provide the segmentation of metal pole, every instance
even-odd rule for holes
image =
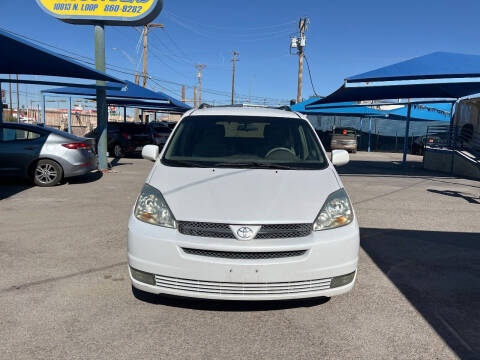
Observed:
[[[232,63],[233,61],[232,76],[232,87],[231,104],[233,105],[235,101],[235,80],[236,62],[239,61],[236,57],[240,54],[238,52],[234,51],[233,52],[233,56]]]
[[[372,118],[369,118],[369,127],[368,144],[368,152],[372,151],[371,150],[371,139],[372,123]]]
[[[127,121],[127,109],[128,108],[124,107],[124,123],[128,122]]]
[[[69,97],[69,101],[68,116],[68,133],[71,134],[72,134],[72,103],[72,99],[73,98]]]
[[[3,100],[1,86],[1,82],[0,85],[0,123],[4,122],[3,121]]]
[[[42,115],[42,122],[45,126],[46,124],[46,97],[43,93],[42,96],[42,104],[41,102],[42,109],[41,107]]]
[[[107,130],[108,112],[106,98],[105,81],[97,81],[97,86],[99,86],[96,91],[97,113],[97,127],[99,136],[98,145],[98,166],[99,170],[108,170],[107,153]],[[95,57],[96,69],[104,73],[106,69],[105,60],[105,30],[103,25],[95,25],[94,29],[95,37]]]
[[[411,111],[411,103],[409,103],[408,106],[407,114],[407,118],[405,134],[404,146],[403,155],[402,166],[405,166],[406,164],[408,149],[408,140],[410,123]]]
[[[17,102],[17,123],[21,122],[20,121],[20,101],[19,88],[18,77],[18,73],[16,76],[17,83],[16,84]]]
[[[449,147],[451,150],[451,155],[452,153],[451,160],[451,171],[450,173],[453,177],[454,173],[454,165],[456,146],[456,141],[457,133],[454,121],[454,111],[453,113],[455,103],[452,103],[451,107],[450,116],[450,130],[449,143]]]

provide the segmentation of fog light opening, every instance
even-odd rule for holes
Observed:
[[[335,277],[332,279],[330,288],[335,288],[343,286],[350,284],[353,280],[355,276],[355,272],[352,272],[352,273]]]
[[[130,267],[131,274],[134,279],[140,282],[151,285],[156,285],[155,278],[153,274],[141,271]]]

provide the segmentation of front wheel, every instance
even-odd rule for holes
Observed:
[[[33,178],[34,182],[37,186],[44,187],[54,186],[58,185],[61,181],[63,177],[63,169],[59,164],[54,161],[46,159],[42,159],[37,162],[34,169],[33,174]]]
[[[122,148],[120,144],[115,144],[113,148],[113,154],[116,159],[120,158],[124,156],[124,153]]]

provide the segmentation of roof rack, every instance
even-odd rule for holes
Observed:
[[[276,109],[287,111],[292,111],[290,107],[286,105],[278,107],[275,107],[258,104],[241,104],[221,105],[216,105],[216,106],[205,103],[203,103],[197,108],[200,109],[212,108],[233,107],[256,108]]]

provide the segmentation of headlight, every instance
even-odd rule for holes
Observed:
[[[141,221],[160,226],[172,228],[176,228],[176,222],[174,217],[162,195],[157,189],[147,184],[145,184],[137,200],[134,212],[135,217]]]
[[[354,217],[353,210],[348,197],[344,189],[342,188],[329,195],[318,216],[314,224],[314,231],[326,230],[344,226],[352,222]]]

